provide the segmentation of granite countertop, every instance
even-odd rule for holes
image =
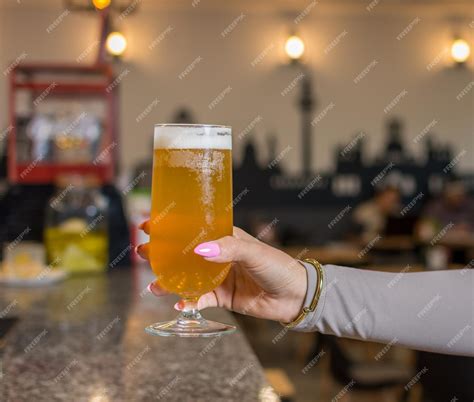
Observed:
[[[116,272],[101,276],[71,278],[60,284],[41,288],[0,288],[0,317],[18,316],[19,320],[7,336],[2,358],[0,352],[0,400],[12,402],[25,401],[86,401],[93,402],[126,401],[273,401],[278,400],[264,378],[263,370],[241,331],[218,338],[194,338],[155,337],[145,333],[144,328],[151,323],[171,319],[177,314],[172,307],[176,299],[172,296],[157,299],[146,290],[146,286],[153,278],[142,270],[132,272]],[[235,324],[231,314],[221,309],[206,310],[205,317]]]

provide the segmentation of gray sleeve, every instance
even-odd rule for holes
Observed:
[[[323,266],[324,279],[322,292],[317,308],[293,329],[297,331],[316,331],[326,334],[403,346],[415,349],[441,353],[474,356],[474,269],[410,273],[408,266],[399,273],[394,274],[329,265]],[[312,280],[308,285],[308,292],[314,293],[316,286],[316,280]]]

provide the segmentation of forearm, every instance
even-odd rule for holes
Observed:
[[[323,267],[324,277],[323,290],[316,310],[294,329],[301,331],[313,331],[345,337],[402,345],[410,348],[448,354],[474,355],[474,270],[457,270],[415,273],[409,273],[409,269],[397,274],[386,273],[329,265]],[[315,284],[309,284],[308,289],[314,288]]]

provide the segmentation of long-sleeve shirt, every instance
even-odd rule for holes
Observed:
[[[411,273],[406,268],[399,273],[385,273],[330,265],[322,266],[324,282],[317,308],[293,329],[299,331],[316,331],[326,334],[403,346],[420,350],[449,354],[474,356],[474,269],[468,269]],[[318,278],[314,274],[308,281],[307,296],[314,295]],[[304,263],[307,270],[312,268],[308,263]]]

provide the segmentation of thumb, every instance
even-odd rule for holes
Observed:
[[[266,245],[262,243],[240,239],[233,236],[225,236],[225,237],[212,241],[199,244],[194,250],[194,252],[209,261],[219,263],[238,262],[243,264],[248,268],[259,266],[261,264]]]
[[[234,237],[236,236],[228,236],[209,242],[203,243],[197,246],[194,251],[197,254],[203,256],[205,260],[218,263],[227,263],[232,262],[237,263],[237,267],[231,269],[242,269],[265,291],[269,292],[276,291],[289,282],[294,278],[294,268],[301,265],[294,259],[285,253],[262,242],[256,241],[252,238],[250,240]]]
[[[199,310],[203,310],[210,307],[222,307],[219,304],[217,297],[214,291],[212,291],[200,296],[200,297],[198,301],[197,307]],[[176,310],[180,311],[184,308],[185,304],[183,300],[179,300],[174,306]]]

